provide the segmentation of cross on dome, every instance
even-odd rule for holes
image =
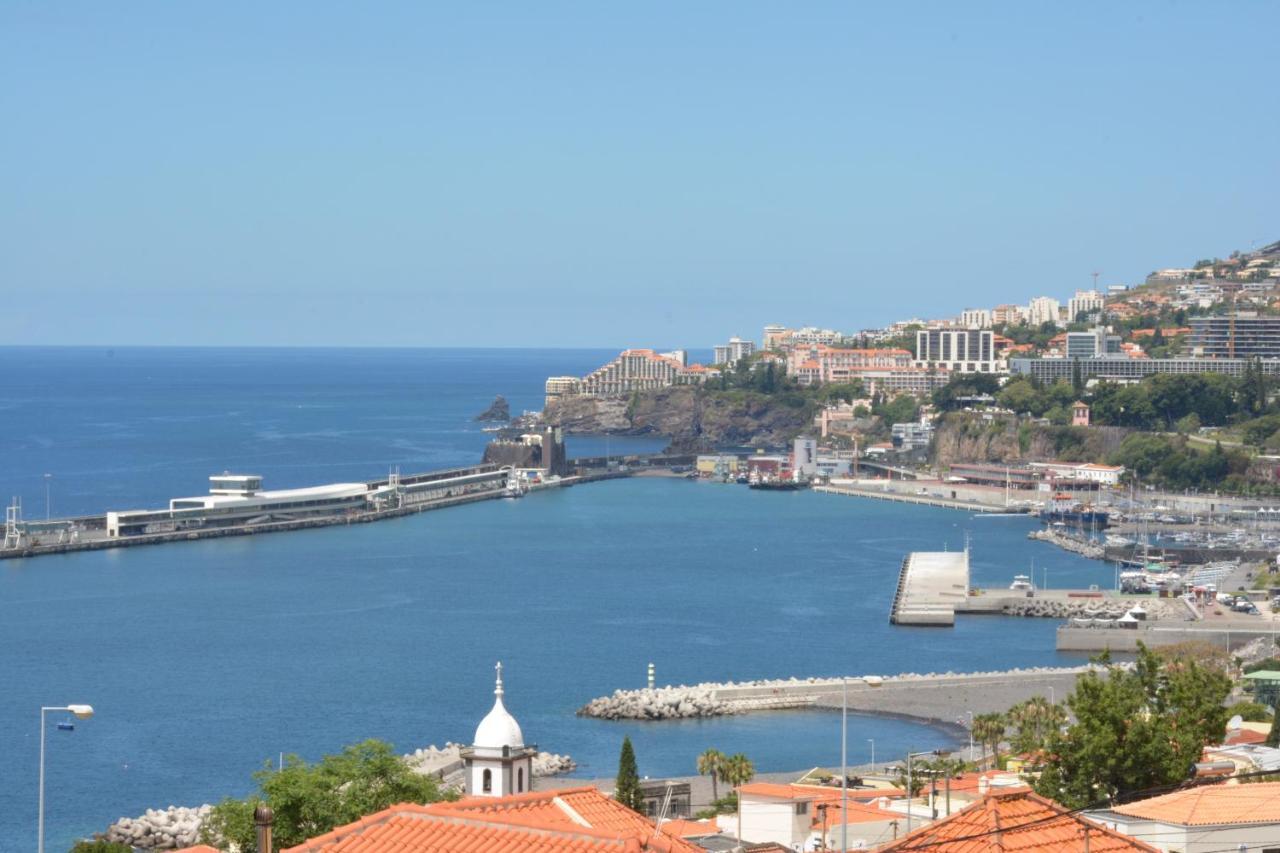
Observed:
[[[484,748],[501,749],[505,747],[520,748],[524,746],[522,731],[518,723],[505,707],[503,699],[504,693],[502,678],[502,665],[500,661],[496,665],[495,701],[493,707],[477,727],[473,742],[473,747]]]

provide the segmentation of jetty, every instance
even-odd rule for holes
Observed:
[[[960,552],[913,552],[905,557],[900,567],[899,578],[890,613],[890,622],[897,625],[954,626],[956,608],[966,602],[969,586],[969,555],[967,549]]]
[[[580,716],[616,720],[665,720],[702,718],[787,709],[840,708],[847,692],[848,708],[871,713],[952,721],[962,711],[1001,711],[1034,695],[1067,695],[1080,674],[1094,667],[1088,665],[1062,668],[1048,667],[967,673],[939,673],[779,679],[655,687],[616,691],[610,695],[591,700],[577,712]]]
[[[906,492],[902,487],[903,481],[833,480],[830,484],[814,486],[813,491],[822,493],[864,498],[989,514],[1008,515],[1023,515],[1029,511],[1024,507],[1008,507],[999,501],[984,502],[960,498],[955,490],[949,490],[939,481],[912,481],[908,483],[912,490]]]

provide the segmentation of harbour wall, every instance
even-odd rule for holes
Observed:
[[[892,676],[852,676],[843,681],[839,678],[786,679],[671,686],[616,691],[611,695],[591,700],[578,711],[578,715],[603,719],[662,720],[710,717],[770,710],[840,707],[847,688],[849,709],[946,721],[965,711],[1003,710],[1031,696],[1069,691],[1079,674],[1089,670],[1089,666],[1062,668],[1051,667],[972,673],[903,674]],[[923,695],[933,696],[932,704],[922,702]],[[963,702],[953,697],[968,697]]]

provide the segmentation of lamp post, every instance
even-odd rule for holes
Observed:
[[[842,676],[842,712],[841,745],[842,760],[841,775],[841,808],[841,850],[845,852],[848,848],[847,841],[847,806],[848,800],[847,793],[848,783],[847,760],[847,722],[848,700],[848,676]],[[853,679],[871,687],[879,687],[883,680],[878,676],[863,676]]]
[[[870,763],[872,768],[872,772],[874,773],[876,764],[875,755],[875,742],[874,738],[867,738],[870,745],[871,755],[871,759]]]
[[[944,757],[950,754],[948,750],[936,749],[907,754],[907,812],[906,816],[907,820],[906,832],[910,834],[912,827],[912,818],[913,814],[912,801],[913,773],[913,758],[930,755]]]
[[[44,853],[44,791],[45,769],[45,728],[46,713],[52,711],[62,711],[69,712],[79,719],[87,719],[92,717],[94,713],[92,706],[87,704],[71,704],[64,706],[41,707],[40,728],[39,776],[38,797],[38,844],[37,853]]]
[[[968,716],[969,724],[969,742],[968,759],[971,764],[974,760],[974,715],[971,710],[966,712]]]
[[[46,521],[49,521],[51,517],[51,484],[52,474],[46,472],[43,476],[46,488]]]

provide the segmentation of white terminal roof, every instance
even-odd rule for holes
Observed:
[[[198,504],[207,509],[237,506],[251,506],[312,500],[344,498],[367,494],[369,490],[365,483],[337,483],[317,486],[293,489],[261,491],[250,496],[234,495],[218,495],[210,494],[172,499],[171,505],[178,502],[189,504]]]

